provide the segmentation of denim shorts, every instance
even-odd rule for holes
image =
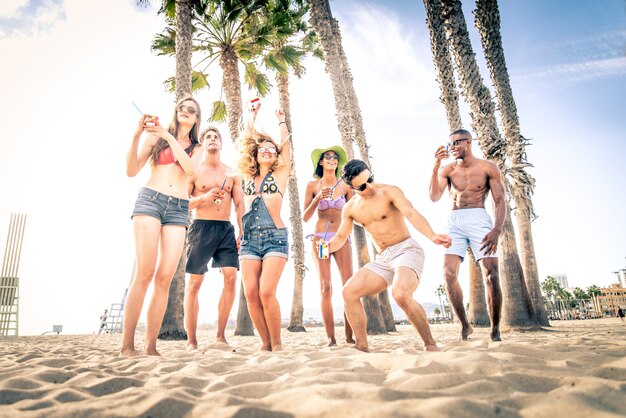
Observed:
[[[162,225],[179,225],[189,227],[189,200],[182,199],[166,195],[149,188],[141,187],[131,218],[138,215],[144,215],[153,217],[159,220]]]
[[[289,254],[288,235],[288,231],[286,227],[283,228],[271,228],[252,230],[251,232],[245,231],[240,248],[240,260],[262,260],[268,257],[281,257],[287,259]]]

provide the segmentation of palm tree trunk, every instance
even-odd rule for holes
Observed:
[[[192,66],[191,62],[192,54],[192,21],[193,11],[192,6],[189,0],[175,0],[175,7],[176,28],[175,47],[176,72],[175,77],[176,91],[175,89],[176,102],[192,94]]]
[[[176,103],[183,98],[192,95],[192,67],[191,63],[192,53],[192,35],[191,31],[193,11],[189,0],[176,0],[175,7],[176,30],[175,45],[175,54],[176,68],[175,81],[176,85],[175,98]],[[174,275],[169,289],[168,303],[158,337],[160,339],[170,339],[181,340],[188,339],[184,326],[184,304],[185,276],[186,248],[181,255],[177,269]]]
[[[187,340],[187,334],[184,327],[184,308],[185,276],[186,251],[183,251],[169,289],[168,302],[164,316],[158,336],[158,339],[165,340]]]
[[[328,0],[311,0],[310,21],[319,39],[325,54],[326,64],[326,70],[330,75],[334,93],[338,122],[343,144],[348,154],[349,159],[353,159],[352,144],[352,139],[356,140],[360,153],[361,159],[369,164],[368,148],[366,144],[357,97],[353,87],[352,78],[342,46],[338,22],[333,18]],[[368,333],[373,334],[385,333],[386,329],[378,297],[372,295],[364,297],[364,305],[368,321],[367,326]],[[355,243],[359,260],[359,269],[370,260],[365,232],[360,226],[354,226]]]
[[[303,283],[305,268],[305,264],[304,243],[302,221],[296,172],[295,160],[292,160],[291,174],[289,178],[288,189],[290,208],[290,218],[292,241],[292,247],[294,254],[294,288],[290,318],[290,322],[287,329],[292,332],[305,332],[306,330],[303,325]],[[285,119],[288,131],[293,133],[292,129],[290,113],[289,78],[289,74],[277,73],[276,78],[279,95],[279,101],[280,107],[285,111]],[[293,136],[289,136],[289,140],[293,154],[295,155]]]
[[[498,165],[503,175],[503,180],[507,193],[511,190],[506,176],[505,155],[505,144],[500,135],[495,116],[495,109],[488,89],[483,83],[471,44],[460,2],[456,0],[442,0],[442,18],[460,81],[461,89],[470,107],[474,130],[478,136],[478,141],[486,157]],[[532,303],[524,279],[523,272],[517,251],[514,233],[508,209],[499,242],[501,255],[499,260],[500,268],[500,278],[503,295],[503,306],[502,329],[514,327],[535,325]]]
[[[235,143],[239,135],[242,122],[242,102],[240,77],[237,57],[235,53],[232,49],[225,49],[220,56],[220,66],[223,71],[223,86],[226,100],[226,107],[229,129],[231,136],[231,140]]]
[[[468,318],[471,324],[477,326],[490,326],[490,321],[487,308],[485,293],[484,280],[480,266],[475,257],[471,248],[468,248],[468,260],[470,275],[469,307]]]
[[[439,0],[424,0],[427,19],[427,26],[429,30],[431,48],[433,55],[433,59],[437,72],[437,78],[441,93],[440,100],[444,105],[450,133],[463,127],[458,102],[458,96],[451,57],[441,16],[441,6]],[[471,323],[475,325],[490,325],[486,302],[482,271],[469,247],[468,252],[470,276],[470,307],[469,318]]]
[[[220,66],[223,72],[223,86],[225,94],[228,124],[232,142],[235,143],[239,135],[242,114],[241,86],[239,76],[238,60],[233,50],[228,49],[223,51],[220,57]],[[244,289],[242,281],[240,288],[240,294],[236,326],[234,335],[249,336],[254,336],[254,328],[249,313]]]
[[[535,179],[524,168],[533,166],[526,161],[525,147],[527,140],[521,135],[520,124],[510,82],[500,32],[500,16],[496,0],[476,0],[475,25],[478,30],[497,99],[507,146],[507,154],[510,160],[511,168],[509,172],[512,179],[512,194],[517,207],[515,211],[520,237],[521,254],[525,280],[532,300],[537,322],[541,325],[549,325],[542,297],[532,235],[531,222],[534,212],[531,197],[534,190]]]

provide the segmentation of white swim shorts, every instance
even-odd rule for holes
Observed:
[[[425,258],[423,249],[412,237],[389,247],[376,256],[375,260],[363,266],[380,276],[386,281],[388,286],[392,284],[395,272],[395,268],[400,267],[406,267],[410,268],[420,277],[422,273]]]
[[[477,260],[488,257],[498,257],[497,251],[487,256],[484,251],[480,250],[483,238],[493,229],[493,225],[490,216],[484,208],[471,208],[469,209],[461,209],[452,211],[448,220],[448,234],[453,240],[450,248],[446,249],[445,254],[449,254],[458,255],[463,261],[469,244],[470,245]]]

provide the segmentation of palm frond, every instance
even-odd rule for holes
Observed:
[[[245,66],[245,78],[246,84],[257,92],[258,96],[262,97],[266,96],[269,92],[271,88],[271,84],[267,76],[259,71],[257,67],[252,63],[246,63]]]
[[[226,119],[226,105],[224,101],[219,100],[214,102],[212,110],[211,115],[208,120],[210,122],[224,122]]]

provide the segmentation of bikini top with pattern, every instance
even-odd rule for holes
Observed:
[[[283,195],[278,186],[277,182],[271,174],[266,176],[262,184],[262,189],[259,193],[265,193],[270,194],[279,193],[282,197]],[[244,189],[244,195],[253,195],[257,193],[255,185],[254,178],[252,178],[246,185]]]
[[[340,182],[336,185],[338,185],[341,191],[341,195],[338,198],[329,200],[327,199],[321,199],[318,203],[317,209],[323,211],[333,208],[338,210],[342,210],[346,203],[345,195],[341,186]],[[321,189],[321,180],[318,189],[318,193]],[[333,189],[334,191],[334,186]]]

